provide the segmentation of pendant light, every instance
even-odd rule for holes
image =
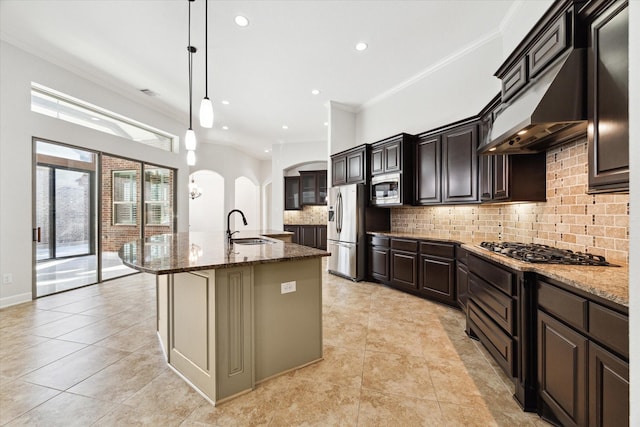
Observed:
[[[214,115],[212,102],[208,96],[208,0],[205,0],[205,96],[201,101],[199,117],[201,127],[208,128],[213,128]]]
[[[192,151],[196,149],[197,143],[195,134],[192,128],[192,82],[193,60],[193,54],[198,50],[193,46],[191,46],[191,41],[190,37],[191,33],[191,3],[196,0],[188,0],[189,7],[188,18],[188,28],[189,32],[188,37],[188,47],[187,47],[189,55],[188,59],[189,65],[188,69],[189,71],[188,83],[189,89],[189,126],[185,136],[185,148],[192,153],[188,153],[187,158],[189,163],[189,155],[192,154],[194,165],[195,163],[195,153]]]
[[[193,166],[196,164],[196,160],[195,151],[193,150],[188,150],[187,153],[187,165],[189,166]]]

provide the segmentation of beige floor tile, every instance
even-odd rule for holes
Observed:
[[[57,395],[60,391],[23,382],[24,381],[16,380],[2,386],[2,392],[0,395],[0,425],[4,425],[13,419],[25,413]]]
[[[65,390],[82,381],[99,371],[128,355],[129,353],[101,347],[93,346],[88,346],[80,350],[21,377],[24,381],[61,390]]]
[[[148,413],[161,412],[173,416],[185,418],[206,401],[173,371],[169,370],[156,378],[128,399],[122,403]]]
[[[21,426],[74,427],[72,426],[84,427],[92,424],[112,409],[113,404],[68,393],[61,393],[46,402],[9,423],[8,426]]]
[[[364,350],[366,344],[367,330],[367,326],[354,322],[345,321],[330,314],[323,317],[323,344],[330,346],[355,349],[358,350]]]
[[[24,375],[41,368],[60,359],[61,358],[79,351],[87,346],[81,344],[51,339],[47,339],[46,341],[21,351],[18,351],[2,357],[0,361],[0,374],[7,377],[16,378]]]
[[[70,316],[70,314],[47,310],[29,309],[23,309],[10,311],[9,314],[0,316],[0,330],[2,331],[24,333],[24,330],[34,328]]]
[[[58,320],[39,326],[28,331],[31,334],[51,338],[55,338],[96,322],[100,320],[99,318],[91,316],[81,315],[72,315],[59,320]]]
[[[48,338],[36,336],[22,332],[8,335],[0,337],[0,360],[1,360],[14,354],[22,352],[26,349],[33,346],[49,341],[50,339]]]
[[[154,348],[159,345],[158,337],[155,328],[155,324],[151,326],[145,322],[140,323],[122,330],[106,338],[95,343],[94,345],[132,352],[144,348]]]
[[[177,416],[173,416],[169,414],[156,412],[141,411],[126,405],[120,405],[101,418],[91,426],[98,427],[133,426],[167,427],[180,426],[184,417]]]
[[[109,366],[69,389],[68,391],[74,393],[116,403],[120,403],[132,396],[161,374],[170,370],[162,357],[150,355],[145,353],[134,353]]]
[[[437,400],[428,366],[423,359],[405,355],[366,351],[363,376],[363,387],[384,393],[428,400]]]
[[[362,383],[362,379],[364,356],[364,351],[351,349],[334,347],[324,345],[323,360],[319,362],[300,369],[295,372],[295,377],[307,380],[325,382],[342,386],[354,387],[359,388]]]
[[[362,427],[377,426],[375,427],[398,426],[415,426],[420,425],[420,420],[417,410],[417,399],[413,399],[401,396],[389,395],[364,388],[361,392],[358,416],[358,426]],[[438,402],[432,402],[439,411]]]
[[[313,426],[327,426],[331,425],[352,426],[357,425],[357,421],[360,389],[356,388],[338,386],[333,384],[303,380],[293,377],[287,391],[283,393],[284,406],[279,407],[275,412],[269,426],[292,426],[296,425]]]
[[[369,326],[367,335],[366,350],[415,356],[422,357],[423,353],[422,343],[425,336],[420,329],[410,327],[402,328],[401,325],[390,325],[385,328],[380,326],[375,327]]]
[[[274,378],[258,385],[255,390],[230,401],[214,406],[206,401],[192,412],[182,425],[187,426],[218,426],[222,427],[245,426],[268,426],[276,411],[285,406],[284,400],[294,373]]]

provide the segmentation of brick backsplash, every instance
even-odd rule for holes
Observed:
[[[540,203],[441,206],[396,208],[391,211],[391,232],[425,232],[436,237],[449,238],[472,242],[489,241],[518,241],[526,243],[540,243],[567,249],[603,255],[609,260],[628,263],[629,237],[629,194],[587,194],[588,180],[587,143],[583,140],[560,146],[547,152],[547,202]]]
[[[285,225],[315,225],[326,224],[328,219],[328,213],[327,206],[321,205],[323,206],[304,206],[302,210],[294,210],[284,211],[283,221]]]

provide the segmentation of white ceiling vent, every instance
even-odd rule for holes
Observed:
[[[155,92],[149,89],[140,89],[141,92],[148,96],[154,97],[159,96]]]

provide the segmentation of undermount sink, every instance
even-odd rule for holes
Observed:
[[[235,244],[248,245],[254,245],[271,244],[275,243],[274,241],[261,238],[257,237],[253,238],[242,238],[232,239],[231,242]]]

